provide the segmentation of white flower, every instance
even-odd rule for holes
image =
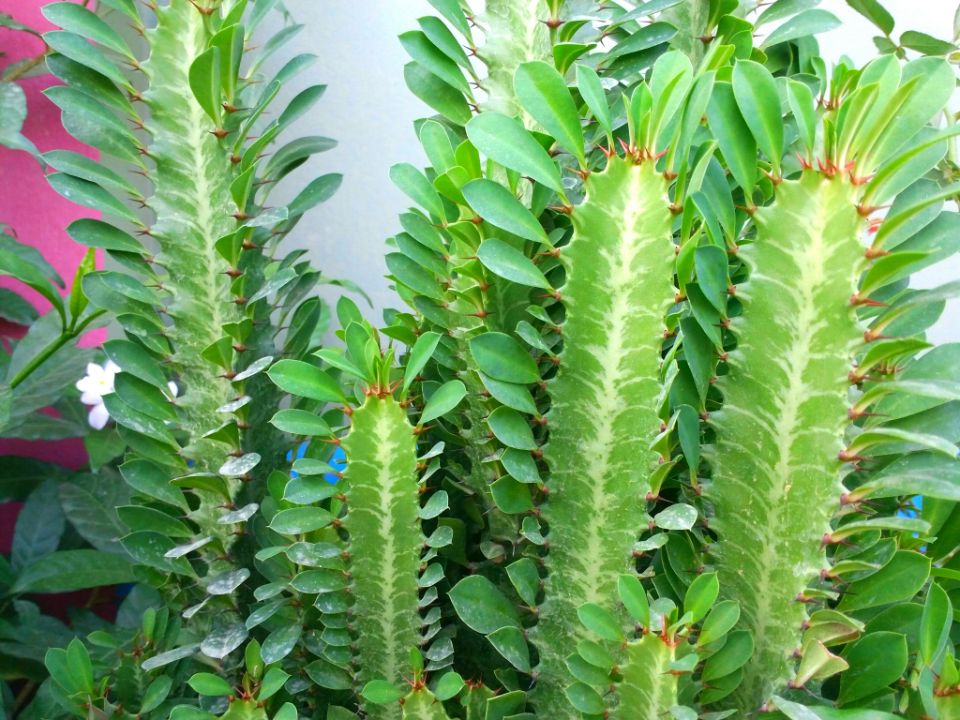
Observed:
[[[109,420],[109,414],[103,401],[103,396],[114,392],[115,376],[123,370],[113,360],[108,360],[103,367],[91,362],[87,367],[87,374],[76,383],[76,387],[81,393],[81,403],[91,406],[88,418],[89,423],[94,429],[101,430]],[[179,390],[176,384],[170,380],[167,385],[168,392],[167,399],[173,403],[178,396]]]
[[[115,376],[121,368],[109,359],[103,367],[93,362],[87,365],[87,374],[76,383],[76,388],[82,393],[80,402],[91,407],[88,418],[90,426],[98,430],[102,429],[106,424],[109,418],[109,414],[103,402],[102,397],[113,392]]]

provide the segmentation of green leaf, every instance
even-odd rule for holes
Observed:
[[[277,513],[270,522],[269,527],[276,532],[285,535],[293,535],[306,533],[326,527],[333,521],[333,517],[328,511],[318,507],[302,507],[283,510]]]
[[[552,286],[543,274],[527,256],[507,243],[495,238],[488,238],[482,242],[477,251],[477,256],[485,267],[495,274],[518,284],[552,290]]]
[[[837,607],[841,612],[847,612],[881,606],[905,600],[913,596],[925,584],[930,572],[930,559],[918,553],[903,550],[896,553],[892,559],[877,572],[861,580],[851,583],[846,589]]]
[[[290,583],[291,587],[297,591],[306,594],[319,594],[338,591],[346,588],[349,581],[343,572],[336,570],[321,569],[317,570],[308,570],[300,573],[293,578]]]
[[[447,129],[439,122],[432,120],[424,120],[420,126],[418,136],[432,166],[437,173],[445,173],[457,165],[454,150]]]
[[[584,603],[577,611],[578,617],[587,629],[604,639],[615,642],[621,642],[624,637],[619,623],[611,612],[594,603]]]
[[[812,156],[816,146],[817,119],[812,91],[806,84],[793,80],[788,80],[786,86],[787,99],[792,113],[797,123],[799,134],[808,158]]]
[[[713,606],[719,594],[719,582],[716,573],[705,573],[696,577],[688,588],[684,598],[683,610],[685,614],[691,614],[690,623],[695,623],[702,619]]]
[[[465,684],[463,678],[456,672],[451,671],[443,674],[437,683],[434,692],[437,699],[442,702],[451,699],[460,693]]]
[[[929,587],[926,600],[921,618],[919,649],[920,658],[925,665],[933,667],[936,660],[947,644],[952,626],[953,611],[950,599],[945,590],[937,582],[932,582]]]
[[[765,8],[753,24],[758,28],[767,23],[785,19],[800,12],[816,6],[820,3],[820,0],[777,0]]]
[[[71,202],[122,218],[136,225],[140,224],[139,218],[133,211],[97,183],[77,177],[63,173],[54,173],[47,176],[47,180],[56,192]]]
[[[117,339],[104,343],[103,348],[108,358],[118,365],[123,372],[127,372],[149,383],[162,390],[166,390],[168,380],[160,368],[158,363],[146,350],[131,341]]]
[[[170,473],[160,466],[143,459],[136,459],[125,462],[119,469],[124,479],[133,489],[142,494],[180,508],[184,510],[189,509],[186,500],[181,492],[170,483]]]
[[[528,643],[521,628],[512,626],[504,626],[489,634],[487,638],[496,650],[514,667],[521,672],[529,673],[531,669]]]
[[[11,252],[5,246],[0,256],[0,275],[16,278],[36,291],[53,305],[61,319],[65,320],[64,306],[60,294],[40,271],[29,262]]]
[[[495,380],[481,372],[478,374],[484,386],[494,399],[501,403],[518,411],[532,415],[536,415],[538,411],[528,386]]]
[[[322,436],[329,437],[333,433],[324,419],[310,411],[294,409],[279,410],[271,419],[270,423],[280,430],[296,435],[309,436]]]
[[[467,394],[465,385],[459,380],[452,380],[445,383],[433,392],[426,404],[418,424],[423,425],[455,409]]]
[[[100,50],[88,42],[86,38],[75,33],[64,31],[54,31],[43,34],[43,39],[51,49],[63,55],[71,60],[104,76],[120,87],[133,92],[134,88],[115,64],[106,59]]]
[[[319,177],[310,182],[287,206],[288,217],[292,219],[299,217],[320,204],[332,197],[341,185],[343,176],[338,173],[331,173]]]
[[[522,514],[530,511],[534,507],[528,486],[507,475],[497,480],[490,485],[490,490],[494,503],[498,509],[507,514]]]
[[[13,570],[22,570],[43,557],[56,551],[65,528],[65,518],[58,500],[58,486],[56,480],[47,480],[31,492],[17,517],[10,553],[10,563]]]
[[[773,76],[763,65],[750,61],[738,61],[734,68],[732,83],[734,94],[742,116],[749,127],[760,148],[771,162],[775,172],[779,174],[780,159],[783,153],[783,124],[779,93]]]
[[[233,695],[235,692],[231,685],[220,677],[211,673],[200,672],[195,674],[189,678],[187,682],[190,687],[200,695],[211,696],[222,696]]]
[[[18,325],[28,326],[35,321],[39,316],[37,311],[30,302],[17,293],[6,288],[0,288],[0,317],[8,322]]]
[[[628,54],[637,53],[653,48],[668,42],[676,36],[678,31],[676,27],[666,22],[655,22],[643,26],[619,43],[605,56],[603,62],[606,66],[613,60]]]
[[[415,292],[439,302],[443,299],[442,290],[436,277],[428,270],[424,268],[411,258],[401,253],[389,253],[384,259],[392,277]]]
[[[740,616],[739,605],[734,601],[728,600],[717,604],[706,617],[696,643],[701,646],[708,645],[724,636],[727,632],[735,626]]]
[[[95,550],[82,549],[58,551],[43,557],[29,565],[18,577],[12,589],[14,593],[58,593],[132,582],[135,578],[132,566],[127,558],[111,553],[105,553]]]
[[[193,538],[193,532],[182,522],[166,513],[149,507],[137,505],[122,505],[115,508],[119,520],[131,530],[138,529],[153,531],[174,538]]]
[[[260,689],[256,696],[257,701],[261,702],[273,696],[283,687],[285,683],[290,677],[290,675],[278,667],[271,667],[266,673],[261,683]],[[293,719],[296,720],[296,715]]]
[[[236,88],[244,50],[245,30],[243,26],[238,24],[227,24],[209,40],[210,45],[219,48],[221,61],[220,72],[222,87],[226,100],[232,104],[236,97]]]
[[[877,0],[846,0],[848,5],[871,22],[882,31],[885,35],[889,36],[892,32],[895,26],[895,22],[893,17],[887,9]]]
[[[43,154],[43,158],[46,163],[58,171],[80,178],[117,191],[127,192],[134,195],[139,194],[134,185],[124,177],[94,160],[84,155],[70,151],[62,150],[53,150]]]
[[[647,629],[650,624],[650,617],[649,604],[646,593],[639,579],[634,575],[624,575],[619,576],[618,587],[620,599],[635,622]]]
[[[471,575],[458,582],[449,592],[449,597],[460,619],[469,627],[479,633],[487,635],[503,627],[520,627],[515,608],[488,578],[478,575]]]
[[[503,333],[489,332],[472,338],[469,342],[470,351],[480,370],[485,374],[495,379],[510,383],[525,384],[539,382],[540,374],[535,361],[525,349],[513,338]]]
[[[403,388],[405,393],[433,355],[440,341],[440,334],[433,332],[426,332],[419,337],[410,350],[405,364]]]
[[[37,152],[21,133],[27,114],[26,96],[22,88],[17,84],[13,82],[0,81],[0,99],[4,112],[0,119],[0,143],[14,149],[21,149],[31,152]]]
[[[469,72],[472,72],[469,58],[457,39],[442,20],[432,16],[418,17],[418,23],[430,42],[448,57]]]
[[[613,131],[611,115],[605,92],[597,74],[593,69],[583,64],[576,64],[576,81],[580,94],[597,121],[610,139]]]
[[[756,157],[757,149],[753,136],[738,107],[732,86],[728,83],[718,82],[715,86],[713,95],[709,104],[707,114],[709,124],[717,140],[721,152],[732,174],[745,193],[749,196],[755,184],[757,173]]]
[[[303,361],[284,359],[274,364],[267,373],[271,380],[282,390],[290,394],[323,402],[345,402],[346,398],[337,382],[326,373],[318,368]]]
[[[548,133],[552,135],[561,147],[576,157],[582,168],[585,164],[584,143],[579,114],[572,97],[562,76],[550,65],[540,60],[521,64],[515,73],[514,84],[516,94],[522,106]]]
[[[71,2],[57,2],[45,5],[42,9],[43,16],[52,23],[66,30],[82,36],[100,45],[127,57],[132,60],[134,56],[128,45],[118,33],[94,13],[82,6]]]
[[[432,43],[425,33],[418,31],[408,31],[399,36],[400,42],[411,58],[444,82],[466,95],[470,96],[470,89],[468,84],[456,62],[451,59]]]
[[[261,650],[262,659],[265,664],[277,662],[289,655],[301,637],[302,629],[299,623],[292,622],[285,625],[280,625],[265,638]],[[313,674],[311,674],[308,666],[308,673],[313,679]]]
[[[844,651],[843,656],[850,668],[840,676],[840,686],[839,701],[842,706],[870,696],[900,679],[908,664],[908,651],[906,637],[902,634],[890,632],[874,632],[863,636]]]
[[[117,542],[117,538],[124,534],[124,526],[120,523],[116,511],[116,507],[129,499],[129,492],[124,484],[97,474],[88,478],[83,478],[83,482],[61,483],[59,490],[59,499],[65,515],[78,534],[99,550],[107,552],[122,552]]]
[[[841,22],[830,12],[819,9],[809,9],[789,19],[770,33],[761,45],[761,49],[765,49],[781,43],[827,32],[840,26]]]
[[[508,189],[496,182],[486,179],[478,179],[469,183],[462,188],[463,195],[473,210],[486,222],[520,237],[535,242],[549,245],[550,242],[544,229],[533,215]]]
[[[751,634],[747,631],[737,630],[728,636],[722,648],[708,658],[703,671],[703,678],[706,683],[725,677],[738,670],[749,660],[754,648]]]
[[[75,221],[67,226],[67,232],[73,240],[87,247],[101,248],[108,251],[127,252],[141,254],[145,254],[146,250],[141,243],[132,236],[108,223],[92,218],[84,218]]]
[[[468,40],[471,40],[471,32],[469,23],[459,0],[429,0],[430,4]]]
[[[215,46],[209,48],[198,56],[192,63],[189,70],[189,84],[195,98],[205,112],[213,121],[217,128],[222,127],[221,89],[222,85],[220,48]]]
[[[682,503],[676,503],[661,511],[653,518],[656,526],[666,530],[690,530],[696,522],[698,515],[696,508],[690,505]]]
[[[376,705],[384,705],[396,703],[403,697],[404,693],[392,683],[385,680],[371,680],[365,684],[361,691],[361,696],[367,701]]]
[[[472,113],[466,99],[462,93],[439,78],[418,63],[412,62],[404,66],[404,78],[407,86],[413,94],[441,115],[456,125],[464,125],[472,118]]]
[[[540,591],[541,581],[536,563],[530,558],[521,558],[508,565],[506,569],[511,583],[522,600],[527,604],[532,607],[537,605],[537,597]]]
[[[600,696],[594,689],[582,682],[577,682],[566,688],[565,692],[566,696],[575,709],[584,714],[594,716],[602,715],[606,709],[603,699]]]
[[[508,447],[523,450],[534,450],[538,448],[531,429],[525,417],[513,409],[503,406],[499,406],[487,417],[487,423],[498,440]]]
[[[957,46],[953,43],[941,40],[921,32],[915,31],[906,31],[901,36],[900,41],[900,45],[904,47],[921,53],[930,56],[941,56],[949,54],[957,50]]]
[[[390,178],[395,185],[411,199],[434,216],[441,219],[446,218],[441,198],[431,183],[422,173],[409,163],[400,163],[390,168]]]
[[[172,687],[173,681],[171,677],[164,675],[157,677],[148,685],[140,703],[139,714],[143,715],[159,707],[166,699]]]
[[[473,145],[482,153],[495,162],[530,178],[563,195],[564,191],[559,170],[547,152],[523,126],[519,120],[491,111],[473,117],[466,125],[467,135]]]

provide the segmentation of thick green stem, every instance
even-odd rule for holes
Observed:
[[[743,624],[753,633],[755,653],[744,669],[744,678],[732,701],[743,713],[754,712],[790,679],[806,615],[803,593],[827,565],[823,541],[843,490],[840,477],[843,435],[848,423],[848,373],[864,335],[850,303],[866,261],[860,239],[863,221],[856,209],[856,188],[845,179],[807,170],[799,180],[782,182],[773,204],[756,211],[757,238],[740,253],[751,270],[749,280],[736,292],[745,304],[743,315],[732,322],[739,345],[729,356],[729,371],[717,382],[725,403],[710,419],[717,439],[710,457],[714,475],[704,492],[714,509],[711,524],[721,539],[716,560],[723,594],[740,603]]]
[[[343,524],[350,537],[349,545],[351,586],[354,602],[351,622],[356,630],[357,691],[369,680],[382,679],[402,685],[409,666],[409,651],[419,645],[421,620],[418,610],[418,580],[423,542],[419,518],[419,489],[416,473],[416,454],[413,430],[403,409],[393,399],[371,396],[352,416],[352,429],[342,444],[347,456],[348,512]],[[399,707],[367,704],[367,717],[378,719],[399,718]]]
[[[163,287],[173,296],[168,311],[174,321],[166,331],[175,351],[171,362],[185,386],[178,404],[184,412],[183,427],[190,433],[191,445],[184,450],[198,471],[215,472],[224,461],[223,447],[200,438],[223,422],[224,416],[216,411],[236,395],[228,380],[215,375],[215,367],[200,355],[205,348],[224,337],[224,324],[242,320],[242,309],[233,302],[226,265],[215,249],[215,241],[235,230],[236,222],[230,213],[234,207],[228,187],[235,176],[226,140],[217,140],[212,122],[196,100],[189,84],[189,70],[194,59],[208,48],[210,33],[203,15],[189,2],[174,2],[157,10],[157,26],[147,32],[152,54],[142,67],[150,82],[144,98],[151,110],[150,130],[152,137],[150,156],[157,165],[153,174],[154,194],[149,203],[158,218],[151,231],[160,248],[155,261],[167,269]]]
[[[481,55],[488,68],[488,76],[483,83],[488,96],[484,109],[498,112],[511,116],[527,116],[518,103],[514,90],[514,76],[518,67],[525,62],[536,60],[551,60],[550,32],[546,22],[550,17],[550,10],[545,0],[488,0],[483,20],[486,31],[486,39]]]
[[[665,640],[655,633],[651,633],[629,643],[626,648],[626,660],[620,668],[623,679],[617,686],[617,706],[612,716],[621,720],[659,720],[669,715],[670,709],[678,704],[678,677],[671,672],[670,664],[675,660],[676,654],[675,640]]]
[[[666,180],[649,161],[638,164],[614,156],[604,172],[591,175],[586,182],[587,200],[572,212],[575,235],[561,255],[568,277],[561,291],[567,314],[563,329],[564,347],[557,376],[547,386],[553,404],[547,417],[550,437],[543,454],[550,469],[549,496],[541,511],[549,526],[546,595],[532,639],[540,651],[541,662],[535,697],[540,712],[549,717],[573,717],[563,693],[567,675],[563,662],[579,637],[578,607],[588,601],[613,609],[618,576],[630,569],[633,547],[641,528],[650,471],[656,467],[658,456],[649,449],[660,428],[660,352],[666,311],[673,301],[672,266],[674,255]]]

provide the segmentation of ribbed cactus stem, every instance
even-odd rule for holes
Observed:
[[[848,378],[855,352],[863,344],[863,332],[850,301],[866,263],[861,237],[864,221],[856,207],[857,188],[844,178],[807,170],[800,179],[779,184],[774,204],[756,211],[756,242],[743,246],[740,255],[751,271],[748,281],[736,290],[744,305],[743,316],[732,319],[738,347],[729,354],[729,371],[717,382],[725,403],[709,420],[716,432],[716,444],[710,455],[714,474],[704,493],[714,509],[711,524],[720,538],[717,560],[722,593],[740,603],[743,623],[753,634],[755,652],[732,699],[741,712],[754,712],[790,679],[806,613],[802,594],[827,565],[824,541],[843,490],[840,477],[844,432],[848,425]]]

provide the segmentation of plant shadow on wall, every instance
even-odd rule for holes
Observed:
[[[109,0],[111,15],[142,30],[150,56],[136,59],[111,26],[78,5],[50,4],[49,66],[67,85],[50,91],[71,133],[149,178],[143,216],[127,209],[124,186],[99,164],[55,157],[50,182],[63,194],[135,225],[133,233],[98,220],[72,224],[74,239],[112,254],[120,270],[85,271],[76,296],[114,315],[125,333],[103,347],[119,370],[103,403],[122,445],[123,504],[115,510],[120,547],[138,582],[121,620],[45,652],[48,677],[17,711],[19,717],[518,720],[584,718],[950,719],[960,712],[954,640],[960,488],[960,345],[931,346],[924,338],[960,282],[925,291],[910,287],[911,275],[960,251],[954,143],[960,131],[947,107],[956,84],[954,43],[896,29],[879,2],[849,2],[878,27],[880,56],[862,69],[844,61],[828,72],[814,37],[838,23],[815,3],[653,0],[644,4],[489,0],[478,17],[456,0],[430,0],[437,13],[400,38],[413,61],[403,70],[408,87],[438,114],[415,125],[431,167],[394,166],[390,176],[416,205],[402,215],[385,260],[405,309],[388,311],[380,328],[346,297],[336,304],[339,345],[320,348],[327,314],[312,292],[321,275],[275,245],[300,217],[334,191],[339,176],[320,176],[284,208],[268,205],[274,184],[331,141],[309,137],[266,150],[323,91],[310,87],[277,114],[266,110],[282,84],[309,60],[295,57],[273,76],[261,64],[297,26],[252,49],[249,34],[274,3],[169,3],[148,31],[133,4]]]

